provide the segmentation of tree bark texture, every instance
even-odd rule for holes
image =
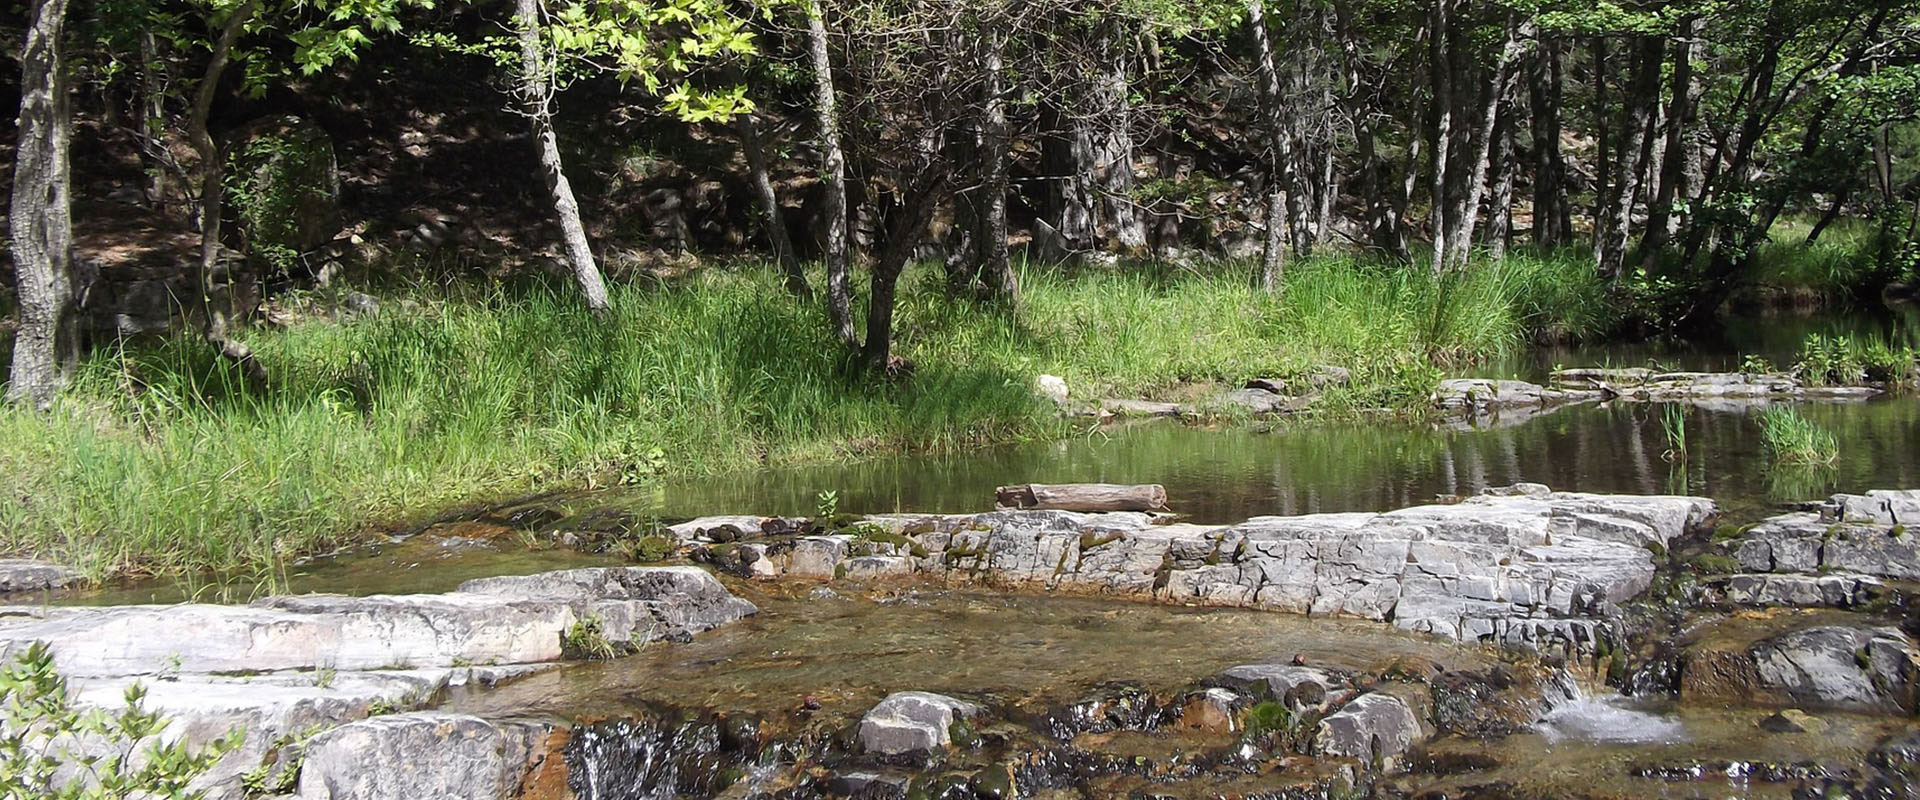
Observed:
[[[67,0],[34,0],[22,55],[21,98],[9,219],[21,319],[14,346],[7,400],[44,409],[53,403],[77,357],[71,285],[70,117],[63,38]]]
[[[857,346],[852,314],[846,162],[841,142],[837,101],[824,18],[819,0],[807,0],[804,10],[807,16],[809,58],[814,75],[814,108],[820,141],[823,218],[823,245],[827,277],[827,307],[830,324],[836,337],[848,347]]]
[[[541,40],[543,10],[541,0],[516,0],[516,24],[521,53],[520,93],[538,152],[540,166],[562,234],[563,244],[569,268],[589,308],[597,312],[607,311],[610,302],[602,276],[593,255],[580,215],[578,203],[566,174],[553,123],[555,94],[553,88],[557,66],[551,62]]]
[[[787,290],[796,297],[806,298],[812,295],[804,272],[787,230],[778,195],[772,183],[765,147],[754,116],[749,113],[741,116],[737,123],[744,153],[749,166],[750,180],[762,209],[763,222],[777,261],[784,275]]]

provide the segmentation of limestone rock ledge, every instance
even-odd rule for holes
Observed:
[[[1718,511],[1711,500],[1696,497],[1602,495],[1556,492],[1536,484],[1523,484],[1451,504],[1420,506],[1383,513],[1346,513],[1256,518],[1224,527],[1164,523],[1150,514],[1003,511],[973,515],[878,515],[833,536],[804,536],[781,542],[731,542],[708,547],[707,558],[747,577],[861,580],[935,579],[1130,596],[1161,601],[1259,608],[1303,614],[1357,617],[1460,640],[1591,651],[1618,605],[1647,591],[1656,571],[1651,551],[1708,525]]]
[[[756,606],[729,593],[713,576],[696,567],[582,569],[475,580],[445,594],[367,596],[309,595],[267,598],[246,607],[197,604],[100,607],[0,607],[0,658],[10,659],[35,643],[47,646],[82,706],[118,709],[126,688],[137,680],[149,690],[144,706],[172,720],[163,736],[201,745],[239,727],[245,740],[196,786],[215,798],[240,798],[244,774],[264,766],[269,774],[290,764],[290,751],[306,750],[309,761],[300,776],[302,797],[508,797],[498,787],[516,785],[531,728],[521,723],[387,714],[429,708],[452,686],[484,686],[541,669],[562,658],[562,637],[578,622],[591,619],[614,644],[683,638],[755,614]],[[401,762],[388,748],[437,741]],[[444,748],[482,759],[423,757]]]

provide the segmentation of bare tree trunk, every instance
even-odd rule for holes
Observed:
[[[1650,117],[1658,101],[1660,72],[1664,59],[1664,39],[1657,36],[1644,36],[1639,44],[1633,76],[1624,99],[1626,110],[1623,134],[1616,156],[1616,170],[1606,205],[1606,219],[1596,240],[1596,263],[1602,279],[1617,280],[1622,277],[1634,206],[1643,168]]]
[[[1704,27],[1704,18],[1692,15],[1681,22],[1677,47],[1674,54],[1671,93],[1667,113],[1662,162],[1656,186],[1648,207],[1648,222],[1640,244],[1642,268],[1650,271],[1657,265],[1674,232],[1673,205],[1676,197],[1688,196],[1689,154],[1692,150],[1689,140],[1700,84],[1693,71],[1693,57],[1696,41]]]
[[[983,33],[987,45],[983,60],[982,117],[979,158],[982,168],[982,201],[980,205],[980,229],[977,240],[980,277],[995,300],[1009,304],[1017,302],[1019,286],[1009,258],[1007,205],[1009,148],[1008,121],[1004,102],[1005,82],[1003,55],[1005,32],[996,28]]]
[[[1536,75],[1529,83],[1533,150],[1535,155],[1532,237],[1537,247],[1550,248],[1566,244],[1571,238],[1571,209],[1566,190],[1566,166],[1560,144],[1561,130],[1560,110],[1562,89],[1562,76],[1559,41],[1547,38],[1542,43],[1535,65]]]
[[[231,336],[232,274],[220,276],[224,186],[224,159],[208,128],[212,105],[231,54],[232,47],[258,8],[258,0],[248,0],[231,13],[213,47],[199,84],[186,126],[188,137],[200,161],[201,180],[200,205],[201,250],[195,274],[195,285],[200,293],[205,315],[203,334],[224,356],[240,367],[250,384],[259,387],[266,383],[267,374],[251,349]],[[223,301],[215,298],[215,282],[222,277],[228,282]]]
[[[870,294],[866,324],[866,339],[861,351],[862,360],[872,369],[883,374],[889,373],[893,364],[891,351],[893,314],[898,279],[925,234],[937,204],[936,198],[947,184],[947,173],[942,165],[932,163],[922,168],[922,174],[915,177],[901,205],[895,209],[885,232],[885,239],[872,266]]]
[[[1512,64],[1524,46],[1523,40],[1531,35],[1533,23],[1528,21],[1509,31],[1496,62],[1490,69],[1488,82],[1483,89],[1478,117],[1471,133],[1467,175],[1455,196],[1455,207],[1447,216],[1453,225],[1446,235],[1447,248],[1443,269],[1459,268],[1467,263],[1489,167],[1489,161],[1500,109],[1508,88]]]
[[[824,21],[819,0],[807,0],[805,10],[807,16],[809,56],[815,79],[815,110],[822,154],[821,175],[825,213],[823,238],[827,277],[827,306],[830,323],[837,338],[848,347],[858,347],[853,325],[847,221],[848,211],[845,155],[841,145],[836,95]]]
[[[1492,158],[1493,183],[1489,193],[1484,241],[1488,259],[1497,261],[1503,258],[1511,239],[1512,201],[1518,168],[1516,162],[1514,104],[1510,100],[1503,100],[1507,107],[1498,117],[1494,133],[1495,143]]]
[[[1604,229],[1607,218],[1607,202],[1610,195],[1609,185],[1612,174],[1611,128],[1607,74],[1609,51],[1607,39],[1597,36],[1593,40],[1593,98],[1594,131],[1596,146],[1595,193],[1592,211],[1594,248],[1597,253],[1606,234]]]
[[[580,216],[578,204],[565,173],[553,123],[554,81],[557,68],[549,59],[541,40],[542,0],[516,0],[516,22],[521,53],[520,92],[538,152],[542,174],[551,196],[556,217],[561,227],[564,250],[571,270],[589,309],[602,313],[609,308],[608,294],[600,271],[596,263]]]
[[[1429,23],[1430,75],[1433,84],[1432,113],[1432,141],[1430,189],[1432,207],[1430,219],[1433,252],[1431,262],[1432,272],[1436,277],[1445,271],[1448,251],[1447,227],[1450,145],[1453,105],[1452,67],[1449,55],[1448,39],[1450,34],[1449,7],[1453,0],[1435,0]]]
[[[21,55],[21,100],[9,220],[20,312],[6,399],[44,409],[52,405],[78,355],[73,320],[71,277],[70,117],[63,38],[67,0],[35,0]]]
[[[1137,256],[1144,253],[1147,245],[1145,221],[1133,197],[1136,181],[1133,162],[1135,151],[1132,127],[1132,114],[1127,67],[1128,47],[1122,42],[1116,25],[1108,24],[1104,51],[1109,60],[1093,89],[1093,104],[1099,116],[1093,161],[1099,182],[1100,207],[1107,234],[1113,247],[1122,253]]]
[[[1254,42],[1261,118],[1267,128],[1269,169],[1262,260],[1258,283],[1267,293],[1276,292],[1280,288],[1284,275],[1286,238],[1284,234],[1288,202],[1285,180],[1287,169],[1285,161],[1290,155],[1290,135],[1284,120],[1279,79],[1262,0],[1245,0],[1250,27]]]
[[[777,262],[785,276],[785,284],[788,291],[797,297],[806,298],[811,297],[811,290],[788,233],[776,190],[772,184],[768,162],[756,120],[752,113],[740,115],[738,126],[743,149],[750,171],[750,180],[762,208],[763,220]]]
[[[1835,193],[1833,199],[1828,208],[1808,233],[1803,242],[1803,246],[1813,246],[1823,233],[1838,217],[1854,191],[1854,187],[1850,185]]]
[[[157,36],[151,29],[142,33],[139,40],[140,54],[139,76],[140,80],[137,136],[150,171],[148,190],[151,202],[155,208],[163,208],[173,191],[171,179],[180,167],[167,147],[165,112],[164,63],[159,52]]]

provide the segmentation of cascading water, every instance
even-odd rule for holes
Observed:
[[[1687,739],[1684,727],[1679,720],[1634,706],[1634,700],[1618,694],[1591,695],[1574,685],[1572,698],[1553,707],[1537,725],[1537,730],[1550,741],[1582,741],[1621,744],[1670,743]]]
[[[570,787],[579,800],[670,800],[685,796],[707,797],[752,774],[749,768],[758,758],[757,727],[749,720],[730,719],[716,715],[692,715],[667,711],[576,727],[566,751]]]

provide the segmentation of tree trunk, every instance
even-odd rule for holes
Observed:
[[[1489,78],[1482,92],[1480,106],[1470,138],[1466,175],[1457,191],[1451,193],[1454,198],[1454,208],[1447,216],[1452,226],[1446,235],[1447,248],[1442,266],[1443,270],[1463,267],[1467,262],[1484,190],[1499,112],[1511,77],[1511,65],[1524,46],[1523,40],[1531,35],[1533,23],[1529,21],[1509,30],[1496,62],[1489,70]]]
[[[1090,483],[1086,484],[1032,484],[996,487],[995,500],[997,508],[1012,510],[1044,509],[1084,512],[1129,511],[1153,511],[1167,509],[1168,498],[1164,486],[1157,484],[1127,485]]]
[[[757,123],[752,114],[742,114],[737,122],[744,154],[750,169],[750,180],[762,208],[763,220],[776,260],[784,275],[787,290],[796,297],[805,298],[811,297],[811,290],[786,228],[778,196],[772,183],[763,141],[760,136]]]
[[[1599,274],[1604,280],[1619,280],[1623,275],[1633,210],[1644,166],[1644,158],[1651,114],[1659,99],[1659,79],[1664,58],[1664,39],[1657,36],[1644,36],[1639,44],[1633,75],[1624,100],[1626,115],[1619,147],[1616,156],[1616,170],[1606,207],[1607,218],[1596,241],[1596,261]]]
[[[1093,161],[1098,183],[1099,206],[1106,234],[1113,248],[1124,254],[1138,256],[1144,253],[1147,245],[1145,222],[1133,196],[1136,183],[1131,105],[1127,69],[1128,48],[1121,41],[1117,26],[1109,24],[1106,28],[1104,52],[1109,60],[1093,88],[1093,105],[1098,115]]]
[[[870,296],[866,324],[866,339],[861,351],[862,360],[876,373],[891,374],[893,365],[891,350],[893,316],[898,278],[923,238],[937,206],[936,198],[947,184],[947,175],[943,165],[930,162],[914,180],[901,205],[896,208],[886,228],[885,239],[872,266]]]
[[[1450,62],[1448,42],[1450,31],[1448,7],[1454,0],[1435,0],[1429,22],[1430,76],[1433,84],[1432,111],[1432,142],[1430,188],[1431,201],[1432,273],[1437,277],[1445,271],[1448,249],[1447,228],[1450,145],[1453,105],[1452,66]]]
[[[1567,244],[1571,238],[1571,209],[1566,186],[1566,163],[1560,146],[1562,81],[1560,46],[1556,39],[1543,40],[1535,65],[1536,75],[1529,83],[1534,167],[1532,238],[1536,246],[1545,249]]]
[[[1803,242],[1803,246],[1813,246],[1823,233],[1839,216],[1845,205],[1851,197],[1854,187],[1850,185],[1835,193],[1833,199],[1828,208],[1808,233]]]
[[[1673,206],[1675,199],[1688,195],[1690,136],[1700,84],[1693,72],[1693,56],[1696,40],[1704,29],[1704,18],[1693,16],[1681,21],[1678,42],[1673,58],[1671,97],[1668,105],[1662,161],[1655,189],[1648,207],[1648,223],[1640,244],[1642,268],[1651,271],[1657,266],[1674,232]]]
[[[1516,162],[1514,107],[1510,100],[1503,101],[1508,108],[1499,115],[1495,128],[1495,143],[1492,158],[1493,183],[1489,193],[1484,241],[1489,260],[1496,261],[1502,260],[1511,238],[1512,198],[1518,170]]]
[[[1284,121],[1278,73],[1262,0],[1246,0],[1246,7],[1255,48],[1256,68],[1258,75],[1260,116],[1266,128],[1268,171],[1267,200],[1261,269],[1258,284],[1269,293],[1279,290],[1284,276],[1286,238],[1283,231],[1286,223],[1288,201],[1285,180],[1287,169],[1285,162],[1290,155],[1290,134]]]
[[[248,382],[255,387],[263,387],[267,379],[266,371],[250,349],[231,335],[232,274],[220,275],[224,189],[224,158],[208,129],[212,106],[230,58],[232,47],[258,8],[258,0],[248,0],[230,14],[213,46],[198,86],[186,126],[188,137],[200,161],[200,221],[201,249],[194,276],[205,316],[203,334],[220,352],[222,356],[240,367]],[[222,299],[216,299],[215,281],[223,278],[228,282]]]
[[[6,399],[44,409],[53,403],[78,355],[73,320],[71,281],[70,115],[62,37],[68,0],[35,0],[21,55],[21,99],[9,220],[20,312]]]
[[[822,157],[821,172],[825,218],[822,223],[827,277],[827,310],[834,334],[845,346],[858,347],[852,316],[848,235],[848,209],[845,155],[841,145],[837,104],[825,25],[819,0],[806,0],[809,56],[815,79],[815,111]]]
[[[1603,37],[1595,37],[1592,42],[1593,54],[1592,72],[1594,133],[1596,148],[1594,199],[1591,213],[1593,222],[1592,234],[1597,253],[1605,236],[1604,228],[1607,218],[1607,201],[1610,195],[1613,153],[1611,146],[1611,128],[1607,74],[1609,55],[1608,41]]]
[[[602,313],[609,308],[608,293],[592,252],[580,215],[578,204],[565,173],[553,123],[554,83],[558,66],[550,61],[541,40],[542,0],[516,0],[516,22],[521,53],[520,92],[538,152],[541,170],[561,229],[564,249],[569,267],[589,309]]]
[[[989,294],[997,301],[1009,304],[1018,302],[1018,280],[1011,266],[1009,252],[1007,210],[1009,148],[1008,121],[1004,101],[1006,91],[1003,60],[1004,32],[996,29],[984,32],[987,45],[983,60],[982,110],[978,157],[982,174],[979,209],[979,229],[975,239],[978,254],[979,276]]]

